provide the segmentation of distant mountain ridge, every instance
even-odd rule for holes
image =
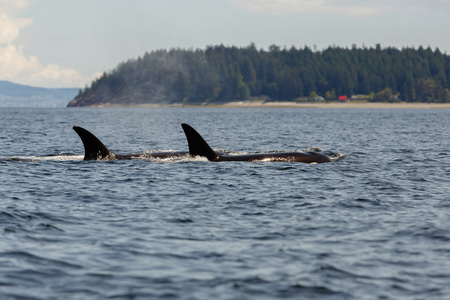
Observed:
[[[80,90],[77,88],[45,88],[28,86],[7,81],[0,81],[0,107],[65,107],[70,100],[71,102]]]

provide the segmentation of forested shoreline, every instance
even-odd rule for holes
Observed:
[[[332,47],[319,51],[314,51],[308,47],[300,48],[283,48],[273,45],[266,50],[257,48],[253,43],[246,47],[210,46],[205,49],[187,50],[182,49],[160,50],[146,53],[141,57],[121,63],[113,70],[105,73],[79,93],[67,106],[154,104],[180,104],[215,103],[252,99],[263,99],[267,101],[308,101],[319,99],[334,101],[340,96],[358,95],[360,99],[376,102],[450,102],[450,57],[438,49],[424,48],[382,48],[379,44],[375,47],[351,48]]]

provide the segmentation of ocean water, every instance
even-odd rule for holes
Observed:
[[[0,299],[450,299],[450,110],[253,108],[66,108],[27,109],[1,108],[0,117]],[[286,162],[209,162],[203,159],[186,157],[160,160],[83,161],[83,145],[71,126],[82,126],[97,135],[110,150],[117,153],[129,153],[153,150],[188,150],[181,123],[188,123],[198,130],[213,148],[240,153],[267,151],[316,150],[331,156],[334,162],[323,164],[309,164]]]

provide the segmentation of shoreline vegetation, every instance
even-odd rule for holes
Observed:
[[[162,105],[178,106],[205,103],[213,105],[237,105],[234,101],[265,100],[257,106],[275,106],[286,101],[288,106],[332,106],[335,101],[342,100],[397,103],[401,102],[414,103],[450,103],[450,56],[436,49],[426,48],[382,48],[379,44],[374,48],[346,48],[332,47],[319,51],[306,47],[299,49],[293,47],[289,49],[272,45],[268,50],[258,49],[252,44],[244,48],[220,46],[210,46],[205,49],[190,50],[176,49],[154,51],[119,64],[116,68],[104,74],[83,90],[70,102],[67,106]],[[324,104],[308,103],[315,100]]]
[[[209,46],[205,49],[190,50],[176,49],[153,51],[142,56],[119,64],[116,68],[104,74],[80,92],[67,106],[162,105],[168,104],[174,106],[207,103],[213,105],[239,105],[234,101],[265,100],[262,104],[252,103],[259,106],[333,106],[334,102],[342,100],[377,102],[382,103],[450,103],[450,56],[438,49],[424,48],[382,48],[380,44],[373,48],[348,48],[332,47],[319,51],[308,48],[283,48],[273,45],[267,50],[257,48],[252,44],[246,47]],[[325,103],[317,104],[313,101]]]
[[[234,108],[321,108],[344,109],[424,109],[450,109],[450,103],[421,103],[399,102],[395,103],[381,102],[367,102],[363,101],[355,102],[303,102],[301,103],[288,101],[276,102],[270,102],[250,100],[245,101],[235,101],[219,103],[186,104],[177,103],[173,104],[107,104],[91,105],[87,107],[103,107],[107,108],[116,107],[175,107],[192,107],[190,108],[201,107]]]

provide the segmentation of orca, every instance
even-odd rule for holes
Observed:
[[[205,157],[210,161],[216,162],[225,161],[281,161],[292,162],[315,163],[322,163],[331,162],[331,159],[327,156],[317,152],[286,152],[264,153],[260,153],[240,155],[230,155],[214,151],[197,131],[188,124],[183,123],[182,126],[188,142],[189,154],[193,156],[200,156]]]
[[[116,160],[133,159],[137,159],[162,158],[162,159],[189,155],[189,152],[185,151],[173,152],[155,152],[147,153],[125,154],[116,154],[111,152],[97,137],[87,130],[81,127],[75,126],[73,128],[79,136],[83,143],[85,149],[85,153],[84,160]]]

